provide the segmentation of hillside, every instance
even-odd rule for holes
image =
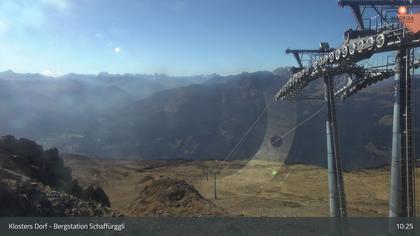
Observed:
[[[288,164],[306,164],[326,166],[325,129],[325,111],[301,124],[307,118],[324,106],[322,100],[279,101],[271,105],[266,113],[261,113],[276,91],[287,79],[288,72],[284,69],[278,69],[274,73],[268,72],[245,73],[229,76],[173,77],[161,75],[112,75],[105,73],[90,75],[69,74],[60,78],[50,78],[32,74],[0,73],[1,94],[0,121],[4,124],[0,130],[3,133],[32,138],[47,147],[56,147],[62,152],[83,154],[105,158],[142,159],[192,159],[199,160],[220,159],[242,159],[283,160]],[[392,80],[389,79],[364,90],[344,101],[337,101],[337,113],[344,168],[349,169],[384,166],[389,162],[390,156],[392,109]],[[303,91],[303,96],[322,96],[323,84],[314,82]],[[272,146],[270,139],[287,133],[279,147]],[[254,128],[248,131],[259,115],[259,119]],[[298,125],[298,130],[288,133]],[[420,97],[416,96],[418,105]],[[418,115],[415,121],[420,122]]]
[[[364,90],[343,101],[337,101],[337,118],[342,158],[344,168],[349,169],[372,167],[379,167],[389,163],[391,154],[392,128],[393,92],[393,80],[389,79]],[[296,131],[291,149],[286,160],[286,164],[309,164],[326,166],[325,113],[316,117],[301,128]],[[307,117],[310,113],[323,106],[321,101],[306,102],[297,103],[297,119],[301,120]],[[420,119],[420,115],[415,116],[415,123],[419,125]],[[415,104],[419,104],[420,100],[420,96],[416,96]],[[314,84],[318,87],[317,91],[322,91],[321,84]],[[420,140],[416,139],[416,146],[420,148]],[[417,88],[416,93],[420,93],[420,88]],[[417,136],[419,131],[417,128],[416,134]]]
[[[90,155],[150,159],[193,159],[197,160],[210,159],[246,159],[283,160],[287,163],[320,165],[326,167],[325,112],[304,123],[297,130],[286,137],[280,147],[273,147],[270,143],[270,139],[275,136],[281,136],[298,125],[325,105],[323,100],[309,100],[283,101],[275,103],[263,114],[235,152],[229,154],[251,126],[279,86],[285,81],[285,76],[278,76],[268,73],[249,73],[230,78],[214,80],[201,85],[195,85],[164,91],[137,102],[92,124],[84,136],[79,151]],[[373,86],[343,101],[337,101],[337,112],[344,169],[375,167],[386,165],[389,161],[391,144],[392,96],[392,79]],[[317,96],[322,98],[322,83],[315,82],[303,91],[304,96]],[[420,101],[420,97],[416,95],[418,105]],[[419,115],[415,121],[420,122]]]
[[[201,214],[209,213],[209,209],[216,210],[219,214],[231,216],[272,217],[327,217],[329,213],[328,184],[327,169],[309,165],[286,165],[282,162],[254,160],[249,162],[237,160],[224,162],[218,161],[191,161],[111,160],[66,155],[64,159],[66,164],[75,170],[74,177],[81,182],[94,182],[103,186],[113,206],[128,216],[162,214],[197,215],[196,209],[204,209]],[[355,170],[348,172],[344,172],[344,180],[348,211],[350,217],[379,217],[388,215],[389,185],[389,169],[384,168],[365,170]],[[214,189],[212,172],[217,172],[217,199],[214,199]],[[187,194],[176,194],[174,183],[179,183],[179,190],[186,190],[193,186],[195,190],[178,192]],[[168,201],[169,196],[187,196],[179,201]],[[201,199],[201,197],[208,200],[194,203],[190,203],[190,199]],[[174,207],[185,202],[186,206],[197,206],[197,208],[185,207]],[[211,171],[208,181],[205,174],[206,167]],[[420,177],[420,169],[417,167],[417,177]],[[416,189],[416,195],[420,194],[420,189]],[[172,207],[166,207],[172,202]]]
[[[201,85],[193,85],[171,90],[167,90],[141,100],[90,124],[80,143],[80,153],[109,157],[139,158],[148,159],[219,159],[225,157],[231,149],[240,139],[243,134],[259,115],[266,104],[265,92],[272,89],[273,85],[281,83],[280,79],[268,72],[262,72],[253,74],[245,74],[222,80],[213,80]],[[267,117],[264,113],[257,125],[250,133],[243,146],[233,157],[235,159],[252,157],[257,151],[264,137],[267,126]]]
[[[59,77],[50,77],[39,74],[21,74],[10,71],[0,72],[0,122],[3,124],[0,129],[0,134],[11,134],[36,140],[45,146],[50,147],[62,146],[61,144],[80,138],[80,135],[88,122],[96,119],[104,113],[112,113],[116,109],[120,109],[140,99],[162,90],[169,89],[196,83],[202,83],[212,76],[171,77],[157,74],[153,75],[123,74],[125,75],[102,73],[96,75],[80,74],[69,74]],[[60,151],[69,151],[62,147]]]

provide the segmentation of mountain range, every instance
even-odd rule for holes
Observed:
[[[105,73],[94,75],[69,74],[58,78],[48,77],[38,74],[21,74],[10,71],[0,73],[0,119],[1,125],[0,132],[33,139],[47,147],[56,147],[62,152],[82,154],[107,158],[152,159],[260,159],[283,160],[287,163],[299,163],[326,166],[325,121],[325,111],[301,124],[306,119],[325,105],[322,100],[303,100],[271,102],[274,94],[288,78],[287,68],[281,68],[273,72],[244,73],[230,76],[210,75],[175,77],[164,75],[116,75]],[[370,87],[344,101],[337,102],[337,111],[340,139],[344,168],[349,169],[381,166],[389,163],[392,128],[392,81],[388,80]],[[302,92],[322,97],[322,83],[314,82]],[[283,137],[282,145],[275,147],[269,143],[274,136]],[[271,104],[264,113],[267,103]]]

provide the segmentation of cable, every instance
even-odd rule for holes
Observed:
[[[310,116],[305,119],[302,121],[297,125],[282,135],[280,139],[272,143],[273,144],[275,144],[283,139],[291,133],[293,132],[297,129],[303,125],[311,119],[317,115],[321,112],[327,108],[325,107],[323,107],[317,111]]]
[[[238,142],[228,154],[223,160],[225,161],[226,160],[232,155],[243,142],[261,118],[263,115],[272,104],[275,98],[275,96],[274,95],[270,101],[269,101],[265,107],[257,117],[251,125]]]

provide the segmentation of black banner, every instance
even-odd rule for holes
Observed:
[[[252,236],[259,235],[267,236],[290,235],[362,235],[416,235],[416,228],[420,226],[420,219],[388,218],[346,218],[342,220],[338,218],[252,218],[246,217],[238,218],[234,217],[230,218],[116,218],[6,218],[0,218],[0,234],[5,236],[22,235],[46,236],[51,235],[137,235],[155,236],[220,235],[248,235]]]

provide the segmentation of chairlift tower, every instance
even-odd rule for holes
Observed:
[[[402,24],[393,22],[394,19],[387,16],[387,12],[391,9],[395,10],[402,5],[407,12],[406,6],[419,5],[420,1],[416,0],[385,1],[373,0],[362,1],[358,0],[340,0],[338,5],[351,7],[356,19],[359,29],[364,30],[369,30],[363,23],[363,13],[367,7],[371,7],[378,15],[384,28],[390,31],[399,32],[398,38],[400,42],[396,51],[395,62],[393,121],[392,142],[391,167],[391,176],[389,217],[415,217],[415,167],[414,140],[414,136],[412,106],[412,95],[410,65],[410,53],[412,48],[419,45],[412,45],[407,30]]]
[[[289,50],[285,51],[293,54],[298,62],[300,68],[293,68],[290,78],[275,96],[277,100],[288,100],[292,99],[313,80],[323,78],[326,89],[325,94],[328,110],[326,127],[327,131],[327,145],[329,165],[330,207],[331,216],[346,216],[344,192],[338,142],[338,134],[336,125],[335,104],[335,98],[344,99],[352,95],[374,83],[393,76],[395,81],[394,92],[394,98],[391,173],[390,208],[389,216],[394,217],[415,217],[415,163],[413,109],[412,72],[414,75],[414,68],[419,66],[410,58],[411,50],[420,46],[420,31],[406,29],[410,26],[402,23],[399,17],[399,10],[403,7],[403,14],[407,13],[407,7],[419,8],[420,0],[339,0],[339,7],[349,6],[352,10],[357,23],[357,27],[346,31],[344,43],[335,49],[325,48],[318,50]],[[394,70],[388,68],[389,64],[385,65],[380,68],[362,66],[356,63],[369,59],[375,54],[384,52],[396,52]],[[345,86],[340,88],[334,88],[335,75],[345,75],[356,76],[355,80],[349,79]],[[317,54],[308,66],[304,67],[299,53],[310,53]],[[375,15],[373,17],[365,18],[369,11]]]
[[[338,135],[335,101],[335,95],[333,89],[333,80],[331,76],[324,77],[325,93],[325,99],[327,107],[326,132],[327,144],[328,175],[329,193],[330,216],[333,217],[347,216],[346,207],[342,167],[340,155]],[[297,61],[299,68],[292,68],[292,72],[296,72],[303,69],[302,57],[306,54],[311,54],[309,63],[311,63],[313,58],[322,53],[327,53],[333,51],[329,47],[327,43],[321,43],[319,49],[315,50],[300,49],[296,50],[287,49],[286,54],[292,53]]]

